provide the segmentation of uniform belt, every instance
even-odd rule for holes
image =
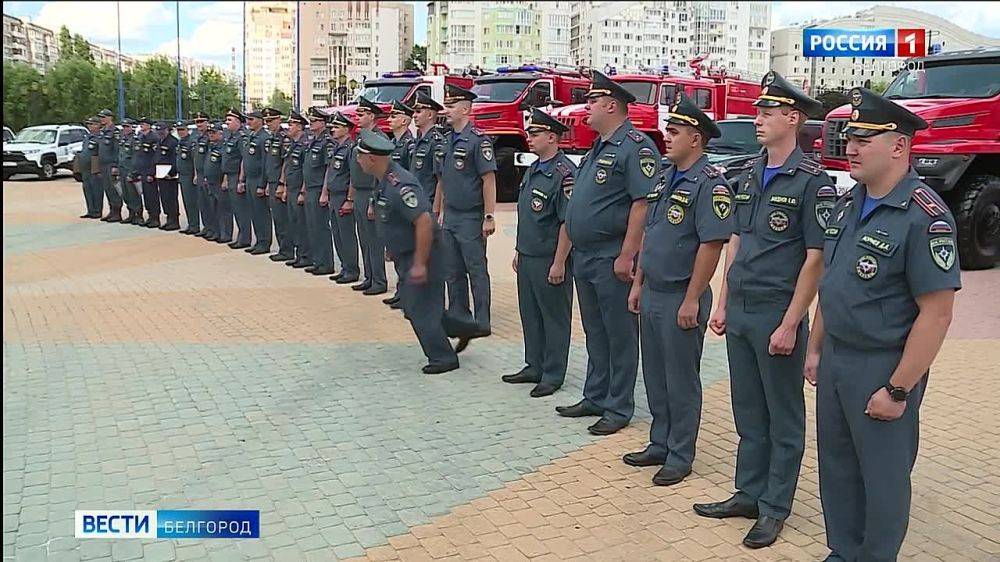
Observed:
[[[669,292],[673,293],[686,291],[690,281],[688,279],[677,281],[663,281],[650,279],[649,277],[645,277],[644,281],[649,289],[659,292]]]

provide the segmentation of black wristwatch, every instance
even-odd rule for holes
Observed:
[[[891,382],[886,384],[884,388],[886,389],[893,401],[898,402],[905,402],[908,396],[908,392],[903,387],[899,387],[893,386]]]

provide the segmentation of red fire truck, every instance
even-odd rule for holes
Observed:
[[[1000,49],[994,47],[937,54],[909,60],[883,94],[922,117],[931,126],[915,135],[912,148],[912,164],[925,183],[937,191],[949,206],[957,222],[959,258],[963,269],[984,269],[993,267],[1000,258]],[[831,174],[837,176],[838,185],[854,185],[847,174],[846,141],[842,131],[851,114],[851,106],[845,105],[833,110],[827,115],[821,139],[821,160]]]

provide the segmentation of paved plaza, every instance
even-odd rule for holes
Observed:
[[[827,554],[818,489],[813,389],[807,387],[807,447],[792,515],[775,546],[754,552],[740,545],[751,521],[699,519],[690,508],[695,501],[726,499],[731,492],[737,439],[731,413],[724,340],[710,336],[703,361],[704,413],[693,475],[668,489],[650,484],[655,470],[627,467],[620,455],[643,447],[650,426],[642,380],[636,386],[637,417],[627,429],[606,439],[587,434],[588,421],[557,417],[553,408],[579,400],[586,363],[583,334],[576,314],[567,384],[552,397],[529,399],[530,385],[506,385],[498,377],[522,367],[521,335],[511,260],[516,216],[508,205],[498,213],[499,233],[488,245],[493,288],[493,337],[472,341],[457,371],[436,377],[420,374],[424,358],[403,315],[342,285],[195,237],[76,218],[83,211],[80,184],[65,176],[57,181],[7,181],[3,187],[3,560],[564,560],[820,560]],[[907,560],[999,560],[1000,549],[1000,269],[964,273],[954,324],[934,367],[922,411],[921,451],[914,474],[914,499],[910,529],[900,557]],[[252,509],[261,511],[261,540],[75,540],[72,517],[76,509]]]

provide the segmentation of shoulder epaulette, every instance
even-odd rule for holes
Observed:
[[[636,142],[641,143],[645,141],[647,137],[634,129],[630,129],[627,136]]]
[[[398,178],[394,172],[388,172],[386,177],[393,186],[398,185],[400,182],[399,178]]]
[[[750,159],[745,162],[741,169],[747,171],[753,169],[755,165],[760,162],[760,157]]]
[[[566,163],[562,161],[557,161],[555,164],[555,169],[562,177],[569,176],[573,176],[572,171],[570,167]]]
[[[478,136],[484,136],[484,132],[480,129],[477,127],[473,126],[470,130],[474,134]]]
[[[798,164],[797,168],[805,172],[815,176],[820,174],[824,168],[819,162],[810,158],[802,158]]]
[[[718,177],[721,173],[719,169],[714,166],[710,164],[706,164],[703,169],[703,170],[707,177],[714,178]]]
[[[931,217],[938,217],[945,214],[945,210],[939,202],[939,198],[927,188],[923,187],[919,187],[913,190],[912,199]]]

